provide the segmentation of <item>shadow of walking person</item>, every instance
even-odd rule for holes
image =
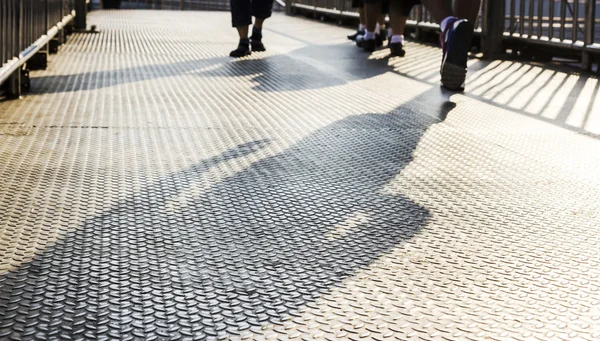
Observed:
[[[349,117],[318,130],[281,153],[250,164],[247,168],[210,186],[200,194],[189,192],[193,184],[211,168],[223,167],[274,142],[258,141],[240,146],[181,171],[162,177],[108,212],[90,219],[32,261],[0,277],[0,338],[26,339],[33,336],[45,338],[97,338],[144,339],[189,337],[194,339],[233,336],[289,317],[374,261],[416,234],[428,220],[428,211],[402,195],[385,194],[385,187],[412,159],[412,154],[427,127],[440,121],[400,109],[388,114],[366,114]]]

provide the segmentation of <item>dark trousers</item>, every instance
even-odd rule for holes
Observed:
[[[252,16],[253,16],[259,19],[265,19],[270,17],[272,13],[273,1],[275,0],[230,0],[232,19],[232,26],[234,27],[247,26],[252,24]]]

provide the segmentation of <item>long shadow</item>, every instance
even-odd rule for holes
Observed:
[[[425,131],[441,119],[415,114],[400,108],[387,114],[366,114],[349,117],[318,130],[279,154],[250,164],[246,169],[196,194],[190,190],[210,170],[237,161],[276,141],[257,141],[236,147],[184,170],[161,177],[104,214],[92,217],[33,260],[0,277],[0,338],[25,339],[29,336],[60,339],[105,337],[125,339],[130,337],[147,339],[186,336],[201,339],[211,336],[234,336],[249,328],[280,323],[328,292],[343,281],[419,232],[429,218],[429,212],[403,195],[386,193],[383,188],[411,162],[413,152]],[[446,102],[437,112],[442,120],[454,106]]]
[[[322,71],[307,62],[282,54],[277,54],[262,58],[232,59],[228,57],[219,57],[204,59],[194,59],[175,62],[151,64],[133,67],[68,74],[36,77],[32,79],[33,94],[44,94],[94,90],[132,83],[176,77],[183,75],[193,75],[201,78],[224,77],[249,77],[259,84],[253,89],[265,92],[277,92],[327,88],[346,84],[347,80]],[[291,55],[315,58],[321,56],[336,70],[349,73],[358,78],[369,78],[391,71],[385,60],[364,60],[368,55],[354,49],[349,51],[346,43],[341,45],[322,46],[310,45],[290,52]],[[346,57],[339,58],[341,54]]]

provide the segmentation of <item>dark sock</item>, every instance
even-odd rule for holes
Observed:
[[[253,27],[252,32],[252,34],[250,39],[253,40],[258,41],[262,40],[262,30],[261,28]]]
[[[249,38],[241,38],[239,42],[239,43],[240,46],[244,45],[245,46],[249,46],[250,43]]]

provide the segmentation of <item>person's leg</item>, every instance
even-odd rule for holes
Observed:
[[[347,36],[348,39],[353,41],[357,39],[357,37],[363,35],[365,30],[365,17],[364,4],[362,0],[352,0],[352,8],[357,8],[357,9],[359,16],[359,24],[358,28],[356,32],[352,34]]]
[[[389,14],[389,0],[382,0],[381,14],[379,15],[378,20],[378,24],[376,30],[375,29],[376,33],[377,46],[379,46],[383,45],[383,41],[385,41],[387,37],[386,24],[385,20],[387,15]]]
[[[377,25],[377,21],[381,13],[382,1],[380,0],[366,0],[365,2],[366,26],[364,38],[362,45],[363,49],[368,52],[373,52],[376,47],[375,32]]]
[[[230,0],[232,20],[232,26],[238,30],[239,40],[238,48],[230,52],[230,57],[241,57],[249,55],[250,51],[248,35],[248,28],[251,23],[252,18],[251,5],[251,0]]]
[[[431,14],[437,23],[441,25],[442,21],[448,17],[453,16],[452,7],[452,0],[421,0],[422,3],[427,9]],[[403,1],[401,0],[395,0],[398,1]]]
[[[401,57],[405,55],[405,52],[403,48],[404,39],[404,35],[403,35],[410,10],[413,5],[407,6],[408,1],[404,0],[403,1],[395,0],[390,1],[389,15],[391,30],[390,39],[388,45],[390,49],[390,55],[393,57]]]
[[[476,23],[480,10],[481,0],[455,0],[453,3],[453,13],[455,17],[466,19],[474,25]]]
[[[453,7],[450,0],[421,0],[424,5],[428,8],[440,26],[442,32],[440,36],[440,41],[442,46],[443,52],[442,64],[440,70],[442,85],[451,90],[463,90],[466,77],[468,54],[474,29],[474,21],[476,20],[480,5],[480,0],[455,0]]]
[[[255,21],[250,39],[252,50],[253,51],[261,52],[266,50],[262,41],[262,30],[264,21],[272,15],[273,0],[252,0],[252,13],[255,17]]]

